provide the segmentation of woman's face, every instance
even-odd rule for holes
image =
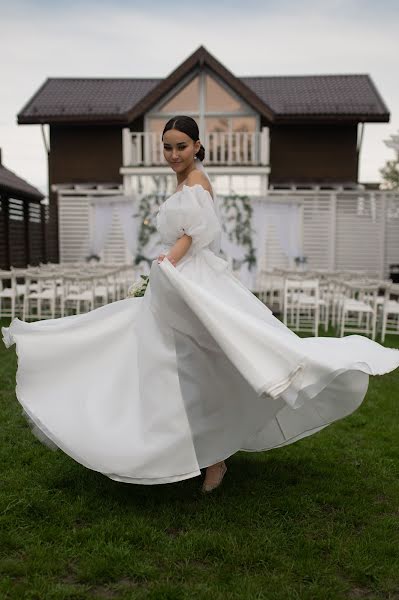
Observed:
[[[188,168],[192,163],[196,154],[200,148],[200,142],[199,140],[195,142],[186,134],[175,129],[170,129],[163,135],[163,152],[165,159],[174,171],[177,173],[181,172]]]

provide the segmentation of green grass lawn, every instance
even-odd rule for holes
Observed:
[[[289,446],[262,453],[239,452],[227,460],[228,471],[221,487],[207,497],[200,493],[202,477],[167,485],[143,486],[117,483],[78,464],[60,451],[52,452],[32,435],[15,397],[16,346],[7,350],[0,342],[1,415],[0,534],[0,600],[53,600],[126,599],[177,600],[184,599],[233,600],[399,599],[399,372],[371,378],[367,398],[355,413],[312,436]],[[386,345],[399,347],[399,336],[387,338]]]

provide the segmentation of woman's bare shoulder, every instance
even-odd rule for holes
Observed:
[[[189,187],[199,184],[205,189],[212,195],[212,188],[210,183],[208,179],[202,172],[196,169],[189,173],[187,178],[186,183]]]

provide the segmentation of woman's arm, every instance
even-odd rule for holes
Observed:
[[[183,236],[177,239],[174,245],[172,246],[167,255],[162,254],[158,256],[158,262],[162,262],[165,257],[166,256],[171,263],[175,266],[178,261],[184,256],[190,247],[192,242],[192,237],[184,233]]]
[[[185,234],[177,240],[166,256],[174,266],[186,253],[190,247],[192,242],[192,237],[186,234]],[[199,184],[212,195],[212,189],[208,180],[201,171],[195,169],[190,172],[187,178],[187,186],[190,187]],[[162,262],[165,256],[163,253],[157,258],[158,262]]]

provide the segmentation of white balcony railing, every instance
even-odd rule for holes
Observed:
[[[269,164],[269,129],[265,126],[260,132],[235,132],[231,133],[213,132],[206,134],[204,144],[206,151],[206,165],[235,166],[260,166]],[[132,132],[127,127],[123,131],[123,167],[138,166],[161,166],[166,164],[163,156],[161,140],[159,134],[150,132]]]

